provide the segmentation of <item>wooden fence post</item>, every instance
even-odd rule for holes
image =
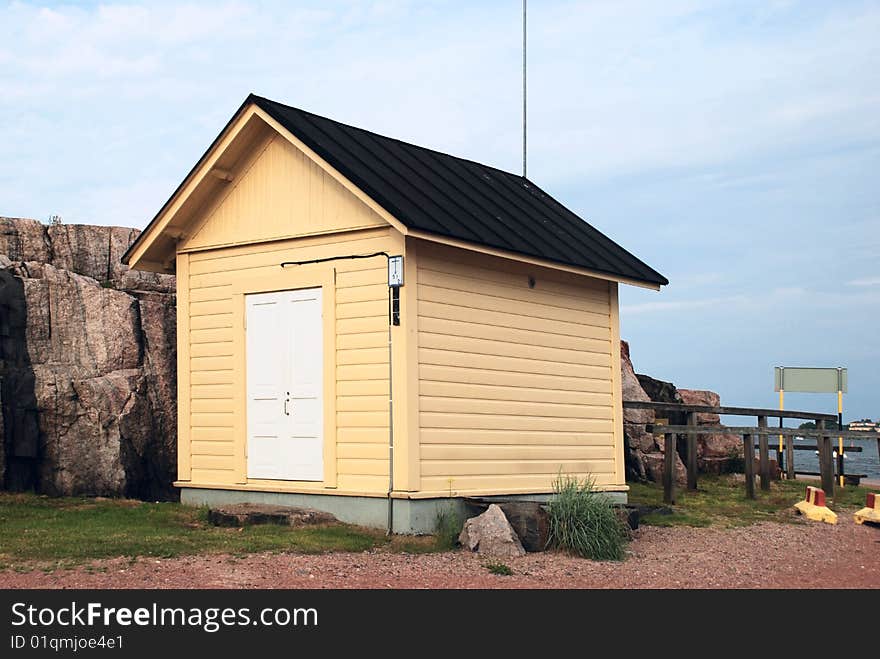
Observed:
[[[664,444],[664,470],[663,474],[664,496],[664,503],[671,504],[675,504],[675,475],[674,471],[676,450],[675,437],[674,433],[666,433]]]
[[[687,489],[693,491],[697,490],[697,481],[698,477],[697,470],[697,435],[690,432],[687,436]],[[696,414],[692,412],[687,414],[687,420],[688,426],[694,427],[697,425]]]
[[[794,460],[794,437],[791,435],[785,435],[785,445],[786,455],[785,459],[786,467],[786,478],[792,480],[796,479]]]
[[[828,498],[834,498],[834,475],[833,460],[831,450],[830,436],[824,433],[825,427],[825,420],[819,420],[816,425],[820,432],[817,441],[817,446],[819,455],[819,459],[821,482],[821,486]]]
[[[769,457],[768,436],[766,432],[767,424],[767,420],[765,416],[758,416],[758,427],[765,432],[759,431],[759,453],[760,475],[760,483],[761,489],[766,491],[770,489],[770,474]]]
[[[755,499],[754,482],[754,450],[752,434],[743,434],[744,462],[746,493],[747,498],[751,499]]]

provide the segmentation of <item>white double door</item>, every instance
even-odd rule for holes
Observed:
[[[247,478],[260,479],[323,481],[323,333],[321,288],[305,289],[246,295],[247,430]]]

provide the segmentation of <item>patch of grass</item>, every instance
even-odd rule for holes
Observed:
[[[510,576],[514,573],[510,567],[503,563],[498,561],[491,561],[485,564],[486,569],[493,575],[504,576]]]
[[[462,522],[452,506],[438,521],[438,536],[386,536],[383,531],[342,524],[296,528],[277,525],[257,525],[242,527],[215,527],[208,522],[208,508],[186,506],[176,503],[152,503],[119,499],[97,499],[82,497],[54,498],[29,494],[0,493],[0,570],[9,568],[30,570],[37,563],[41,569],[65,569],[96,558],[128,557],[132,564],[140,557],[169,558],[184,555],[215,553],[229,554],[231,562],[255,552],[296,552],[300,553],[359,552],[375,549],[414,554],[446,551],[454,547]]]
[[[274,525],[260,525],[241,528],[219,528],[208,524],[205,510],[173,503],[151,503],[121,500],[78,498],[51,498],[29,494],[0,494],[0,563],[18,565],[23,561],[77,561],[124,556],[169,558],[181,555],[208,553],[227,553],[242,556],[250,553],[275,550],[308,553],[331,551],[359,552],[386,545],[387,540],[382,532],[345,525],[336,525],[296,528]]]
[[[446,507],[439,510],[436,517],[435,529],[436,547],[441,551],[446,551],[454,549],[457,545],[459,535],[462,529],[463,521],[458,511],[451,502]]]
[[[806,485],[816,484],[815,480],[772,481],[770,491],[764,493],[756,483],[756,499],[750,500],[745,498],[745,486],[742,475],[704,476],[699,477],[697,492],[690,492],[681,487],[676,487],[676,504],[671,506],[673,513],[665,515],[654,513],[643,516],[639,522],[646,525],[665,526],[717,526],[730,527],[741,526],[763,521],[795,522],[801,519],[792,512],[793,503],[803,499]],[[663,488],[659,483],[630,483],[629,501],[634,504],[662,507]],[[836,489],[836,496],[829,507],[839,513],[856,509],[864,505],[867,488],[848,486]]]
[[[420,554],[435,553],[444,551],[448,551],[449,547],[443,546],[436,535],[422,535],[418,536],[408,535],[394,535],[388,542],[388,548],[392,551],[400,553],[415,554]]]
[[[548,504],[549,526],[548,545],[587,558],[598,560],[623,560],[629,535],[628,529],[613,509],[610,500],[603,494],[594,492],[592,479],[581,481],[573,477],[561,476],[554,483],[554,495]]]

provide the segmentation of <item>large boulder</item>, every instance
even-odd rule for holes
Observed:
[[[664,452],[662,449],[657,452],[644,454],[643,458],[647,479],[656,482],[663,482],[663,472],[665,468]],[[674,470],[676,483],[682,485],[686,483],[687,479],[687,473],[682,460],[677,454],[674,463]]]
[[[628,401],[651,402],[651,398],[644,390],[635,373],[631,359],[630,348],[628,342],[621,340],[620,346],[622,399]],[[630,409],[624,409],[624,423],[639,424],[643,425],[654,421],[654,412],[650,410]]]
[[[549,515],[544,502],[515,500],[496,501],[527,552],[537,552],[546,550],[549,535]],[[477,498],[464,498],[465,509],[468,517],[474,517],[486,511],[492,503],[488,500]]]
[[[651,477],[646,468],[647,464],[646,455],[658,450],[658,446],[653,435],[646,431],[646,425],[654,422],[654,412],[650,410],[624,409],[623,417],[624,425],[624,450],[626,477],[629,480],[642,481]],[[651,402],[650,398],[642,388],[636,375],[631,360],[629,344],[625,341],[620,341],[622,399],[626,401]]]
[[[492,503],[483,514],[466,520],[458,541],[465,547],[480,554],[501,558],[511,558],[525,555],[525,551],[516,533],[499,506]]]
[[[722,473],[729,470],[732,465],[738,465],[742,455],[742,441],[740,436],[727,433],[714,433],[697,436],[697,443],[698,463],[700,470],[710,473]],[[678,393],[685,404],[719,407],[721,403],[719,394],[706,390],[678,389]],[[696,420],[698,425],[720,425],[720,416],[713,413],[697,413]]]
[[[624,448],[626,475],[628,480],[662,480],[664,460],[664,442],[662,436],[650,434],[646,430],[646,425],[655,422],[655,412],[646,410],[624,410]],[[634,372],[629,346],[626,341],[621,341],[621,367],[623,400],[650,401],[663,403],[684,404],[718,407],[721,403],[719,394],[707,390],[679,389],[672,383]],[[710,473],[724,473],[741,465],[742,455],[741,437],[729,434],[712,433],[697,436],[697,462],[700,471]],[[687,445],[685,436],[678,436],[676,443],[676,453],[674,464],[676,480],[681,483],[687,482],[685,465]],[[670,411],[656,412],[657,419],[664,419],[670,425],[683,425],[687,423],[687,414]],[[716,414],[698,412],[696,420],[698,425],[718,425],[721,418]]]
[[[44,226],[35,221],[0,218],[0,375],[2,402],[0,445],[0,487],[13,490],[30,489],[53,495],[85,494],[163,499],[173,498],[176,463],[176,327],[174,277],[132,272],[118,260],[139,232],[116,227]]]

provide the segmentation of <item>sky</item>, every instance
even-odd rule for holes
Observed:
[[[880,2],[653,0],[586,2],[529,2],[528,55],[528,175],[533,181],[671,280],[660,292],[624,286],[621,293],[621,334],[630,342],[635,369],[683,387],[715,390],[725,404],[774,407],[773,366],[843,366],[850,369],[844,419],[880,417],[880,35]],[[250,92],[391,136],[516,172],[521,171],[521,2],[419,2],[217,2],[0,3],[0,215],[140,227],[146,225]],[[788,393],[786,407],[835,413],[835,395]]]

